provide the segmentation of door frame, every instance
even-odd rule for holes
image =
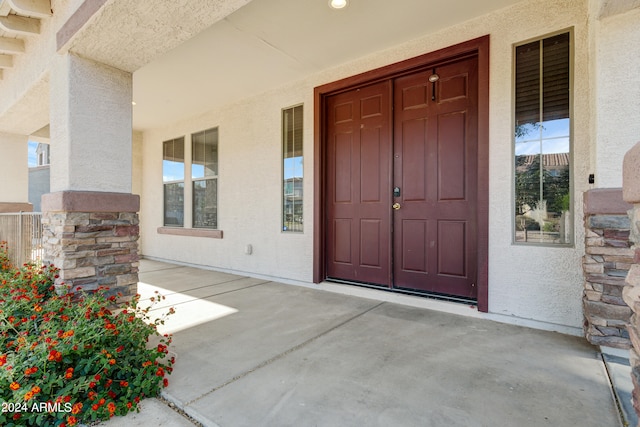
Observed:
[[[477,271],[478,309],[482,312],[488,312],[488,218],[489,196],[489,40],[489,34],[482,37],[349,77],[314,88],[314,170],[313,283],[321,283],[326,277],[325,221],[326,147],[325,141],[326,117],[326,97],[382,80],[392,78],[413,72],[435,63],[447,61],[475,54],[478,58],[478,140],[477,223],[478,231]]]

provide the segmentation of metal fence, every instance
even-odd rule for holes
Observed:
[[[31,261],[37,262],[42,260],[44,254],[42,242],[42,213],[21,212],[19,213],[4,213],[0,214],[0,241],[6,241],[8,244],[9,258],[14,265],[18,266]]]

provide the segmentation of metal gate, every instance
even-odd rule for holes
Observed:
[[[4,213],[0,214],[0,241],[6,241],[8,245],[9,258],[13,265],[18,266],[28,262],[41,262],[44,254],[42,242],[42,214],[31,212],[20,212],[18,213]]]

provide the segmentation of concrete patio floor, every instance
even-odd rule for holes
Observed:
[[[384,302],[150,260],[141,260],[140,292],[147,295],[157,290],[166,297],[157,313],[174,306],[176,313],[165,325],[165,331],[172,332],[177,363],[162,396],[204,426],[483,426],[574,426],[615,427],[622,425],[603,363],[597,349],[581,338]],[[194,424],[154,399],[145,401],[141,413],[111,420],[104,426],[190,426]]]

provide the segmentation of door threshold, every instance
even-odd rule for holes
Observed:
[[[435,292],[423,291],[405,288],[390,288],[386,286],[372,283],[352,281],[348,280],[327,277],[325,280],[327,282],[367,288],[398,294],[410,295],[424,298],[457,303],[474,306],[477,306],[478,303],[476,299],[467,298],[458,296]]]

